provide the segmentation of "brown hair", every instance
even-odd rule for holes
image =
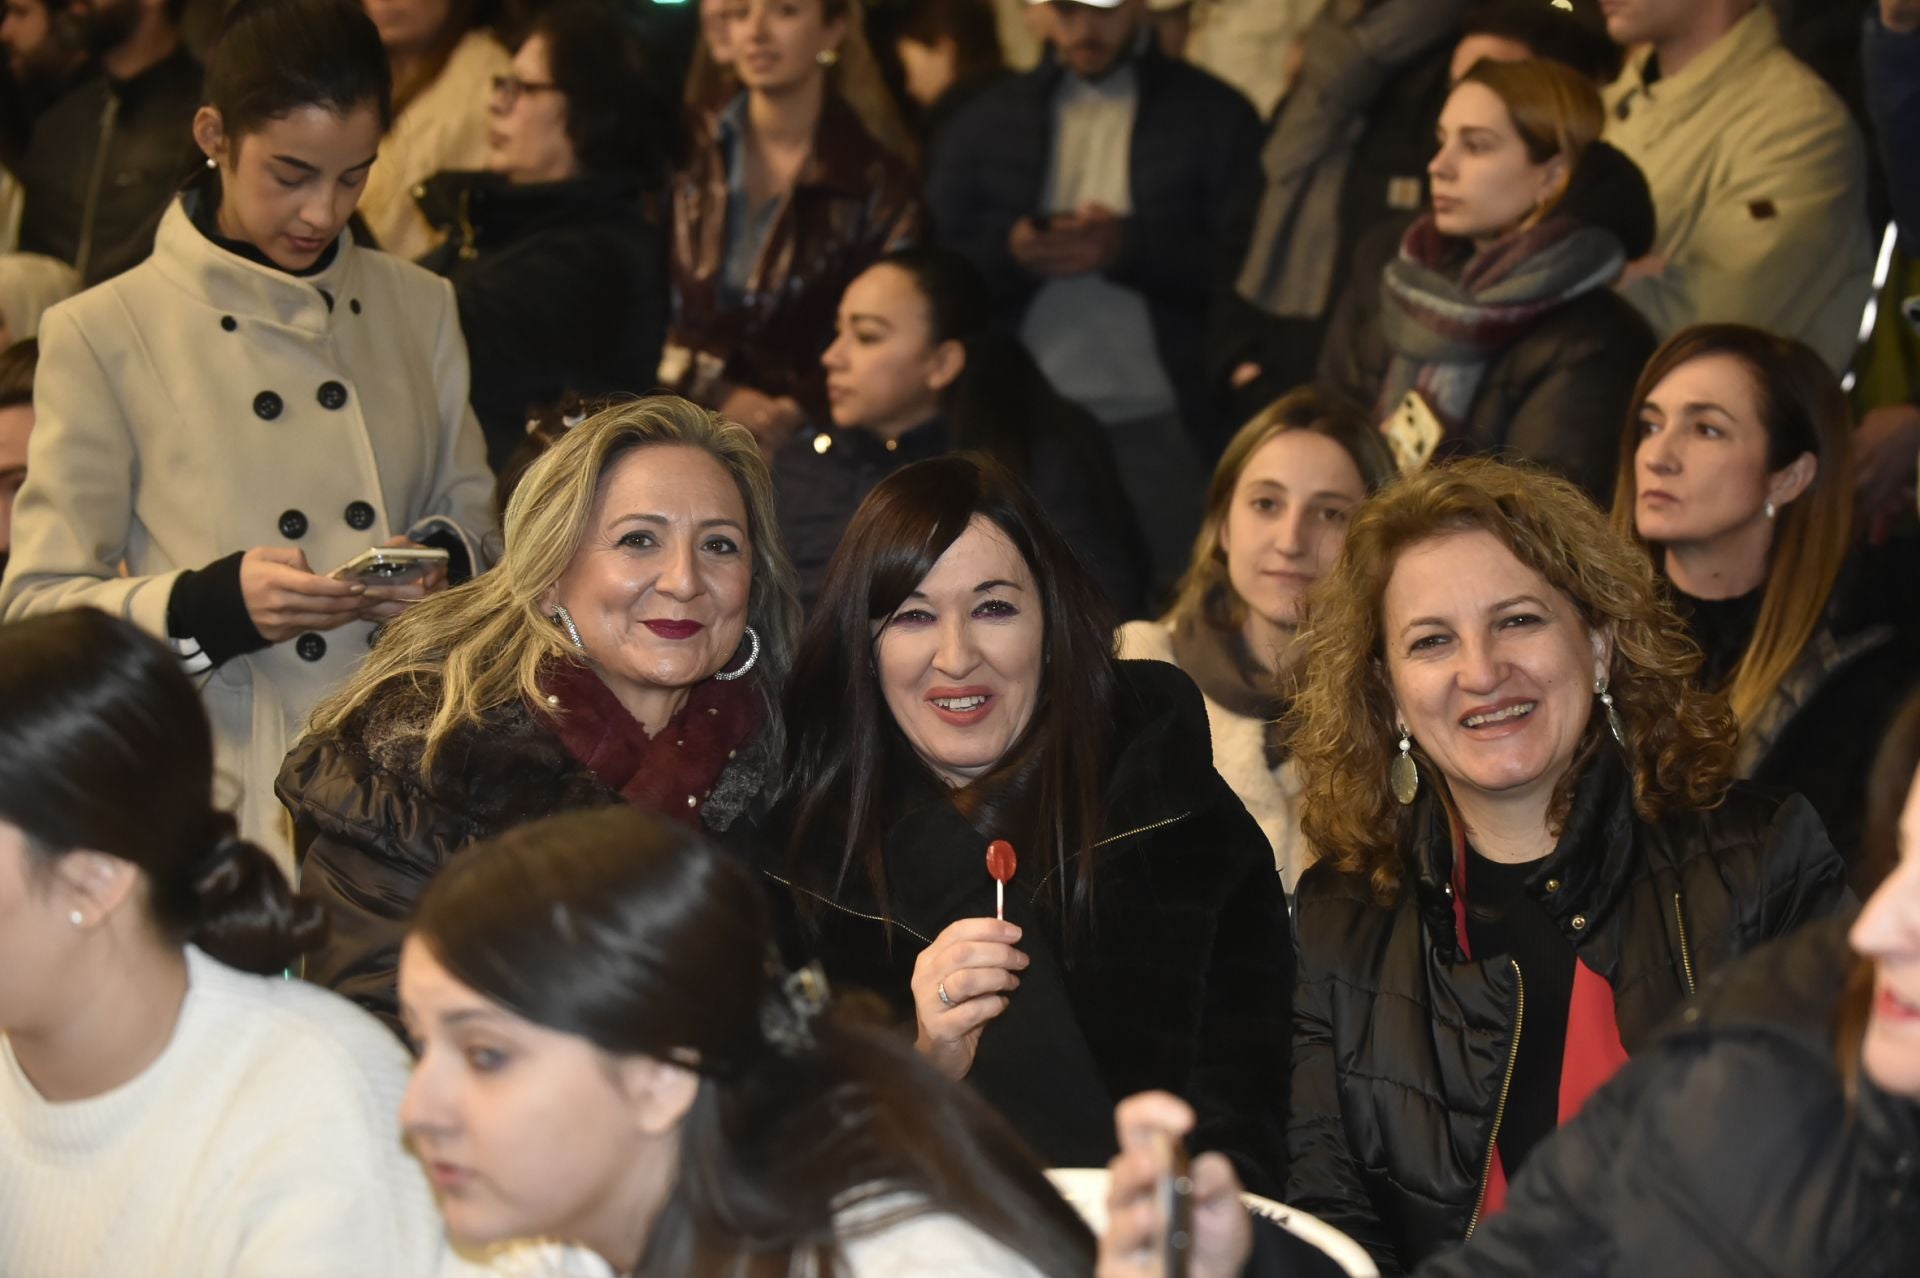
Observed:
[[[1558,156],[1565,158],[1569,178],[1591,145],[1600,139],[1606,122],[1602,101],[1593,83],[1564,63],[1542,59],[1507,61],[1481,59],[1455,85],[1482,84],[1502,100],[1532,163],[1539,166]],[[1536,221],[1551,213],[1566,190],[1564,181],[1560,190],[1533,215]]]
[[[1613,639],[1608,682],[1627,737],[1625,753],[1640,818],[1653,821],[1671,808],[1702,808],[1716,805],[1732,781],[1734,724],[1722,699],[1693,686],[1701,655],[1662,596],[1644,554],[1613,532],[1585,492],[1561,477],[1528,465],[1472,457],[1405,476],[1359,508],[1340,558],[1309,594],[1307,621],[1301,632],[1306,672],[1287,724],[1302,781],[1301,829],[1320,854],[1346,873],[1368,873],[1376,898],[1385,905],[1397,900],[1402,878],[1401,844],[1410,830],[1410,809],[1396,803],[1388,790],[1388,763],[1397,748],[1394,711],[1382,645],[1382,603],[1395,563],[1413,545],[1458,532],[1486,531],[1567,598],[1590,627],[1606,627]],[[1600,715],[1592,715],[1549,811],[1550,828],[1561,829],[1580,778],[1608,732]],[[1437,774],[1418,748],[1414,755],[1430,778]]]
[[[1397,474],[1393,459],[1375,423],[1341,398],[1312,385],[1294,389],[1255,415],[1231,439],[1217,464],[1205,494],[1202,520],[1187,570],[1179,582],[1167,618],[1194,615],[1223,630],[1236,630],[1245,622],[1245,605],[1232,588],[1220,539],[1241,474],[1254,455],[1271,440],[1288,431],[1303,430],[1324,436],[1341,446],[1359,471],[1366,493],[1373,493],[1391,481]]]
[[[1622,433],[1611,522],[1615,531],[1653,550],[1635,529],[1640,411],[1655,388],[1682,365],[1720,354],[1735,359],[1747,369],[1759,415],[1768,435],[1768,468],[1777,472],[1807,452],[1816,457],[1817,471],[1809,488],[1779,512],[1759,614],[1752,639],[1723,689],[1741,725],[1750,724],[1762,711],[1819,626],[1852,537],[1851,415],[1836,380],[1820,357],[1801,342],[1742,325],[1714,324],[1683,329],[1660,347],[1641,374]]]

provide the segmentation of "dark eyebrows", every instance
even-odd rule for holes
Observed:
[[[276,154],[269,157],[273,162],[287,166],[308,174],[318,174],[321,170],[316,166],[295,156],[283,154]],[[348,173],[370,167],[377,158],[376,154],[342,171]]]
[[[974,587],[973,594],[985,593],[998,589],[1025,590],[1016,582],[1004,579],[990,579],[980,583]],[[916,589],[908,593],[908,598],[925,600],[927,597],[924,591]]]

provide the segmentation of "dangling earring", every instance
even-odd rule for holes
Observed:
[[[562,605],[557,605],[551,614],[552,619],[564,630],[574,647],[584,653],[586,649],[581,635],[569,611]]]
[[[755,630],[750,626],[745,628],[745,636],[750,645],[749,655],[741,665],[732,670],[723,670],[715,673],[714,678],[723,681],[731,681],[742,677],[752,669],[760,656],[761,648],[760,640]]]
[[[1771,520],[1775,519],[1777,512],[1775,503],[1771,500],[1767,500],[1764,505],[1764,514],[1766,519]]]
[[[1399,753],[1391,762],[1389,773],[1390,784],[1394,797],[1403,806],[1412,804],[1418,794],[1419,780],[1417,766],[1410,756],[1411,740],[1403,724],[1400,729]]]
[[[1609,729],[1616,742],[1624,748],[1628,746],[1622,722],[1609,691],[1607,679],[1602,677],[1595,680],[1595,691],[1603,708]]]
[[[816,53],[816,63],[823,67],[830,68],[836,65],[839,59],[839,55],[836,49],[826,48]]]

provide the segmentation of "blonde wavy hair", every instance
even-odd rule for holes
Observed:
[[[1613,531],[1587,495],[1569,481],[1532,466],[1471,458],[1407,475],[1361,506],[1353,518],[1341,557],[1310,593],[1300,643],[1306,648],[1305,671],[1287,723],[1302,786],[1301,826],[1317,853],[1344,872],[1365,874],[1382,905],[1398,900],[1414,809],[1397,804],[1390,792],[1387,767],[1399,746],[1382,638],[1384,593],[1400,555],[1416,544],[1459,532],[1486,531],[1571,601],[1588,626],[1610,632],[1609,688],[1624,727],[1637,814],[1650,822],[1671,809],[1701,809],[1717,805],[1733,779],[1735,724],[1724,701],[1693,682],[1702,656],[1663,597],[1645,554]],[[1580,779],[1599,748],[1613,748],[1602,714],[1591,715],[1566,776],[1556,790],[1548,817],[1552,831],[1562,829]],[[1445,786],[1436,767],[1416,748],[1424,782]]]
[[[1286,394],[1249,419],[1228,443],[1213,473],[1204,497],[1203,515],[1187,569],[1176,589],[1175,598],[1163,621],[1193,615],[1224,631],[1237,630],[1245,621],[1246,605],[1232,588],[1221,538],[1242,472],[1260,449],[1286,431],[1303,430],[1323,435],[1342,447],[1361,476],[1364,491],[1372,494],[1397,475],[1392,456],[1376,424],[1346,402],[1314,386],[1303,386]]]
[[[538,701],[540,671],[553,663],[579,661],[578,655],[538,601],[564,574],[579,548],[603,481],[617,462],[643,448],[672,445],[696,448],[715,458],[733,479],[746,507],[753,565],[747,619],[762,641],[756,681],[766,704],[766,738],[775,759],[784,747],[779,701],[792,660],[799,618],[793,574],[776,528],[771,478],[753,436],[744,428],[677,396],[655,396],[611,404],[574,428],[529,467],[505,509],[505,553],[491,571],[421,602],[387,625],[379,642],[348,684],[315,708],[307,729],[313,736],[333,732],[377,693],[402,679],[434,697],[438,707],[424,731],[423,776],[449,734],[507,703]]]

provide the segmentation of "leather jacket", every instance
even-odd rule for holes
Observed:
[[[1479,1216],[1503,1096],[1526,1020],[1522,977],[1507,956],[1474,962],[1460,951],[1452,889],[1453,840],[1441,804],[1429,788],[1419,801],[1408,846],[1404,890],[1393,906],[1377,904],[1366,880],[1321,861],[1300,879],[1296,920],[1300,981],[1294,1000],[1293,1085],[1289,1118],[1289,1202],[1347,1233],[1370,1250],[1384,1274],[1398,1273],[1473,1231]],[[1612,987],[1620,1043],[1633,1054],[1709,974],[1761,943],[1853,904],[1842,863],[1807,801],[1738,785],[1712,810],[1671,812],[1653,824],[1636,815],[1629,776],[1615,752],[1603,751],[1583,779],[1557,848],[1537,867],[1526,889],[1556,922],[1580,961]]]
[[[838,303],[847,284],[886,252],[923,234],[925,218],[914,177],[907,167],[871,138],[849,105],[831,92],[825,99],[811,154],[789,194],[775,211],[741,298],[733,305],[724,293],[730,169],[746,99],[740,98],[719,113],[703,112],[695,117],[690,160],[672,182],[673,226],[670,252],[671,320],[659,377],[664,387],[712,407],[735,385],[796,399],[816,425],[829,422],[820,357],[831,340]]]

